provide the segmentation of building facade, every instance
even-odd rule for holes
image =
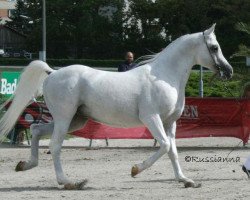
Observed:
[[[10,0],[0,0],[0,48],[2,56],[11,57],[16,57],[20,56],[20,53],[19,53],[24,45],[25,40],[26,36],[20,33],[14,29],[5,25],[7,21],[11,21],[10,20],[11,11],[15,9],[15,7],[16,1]]]
[[[9,19],[10,16],[11,10],[15,9],[15,7],[16,1],[6,0],[0,0],[0,24],[2,25],[6,23],[6,21],[10,21],[10,17]]]

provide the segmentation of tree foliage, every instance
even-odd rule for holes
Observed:
[[[240,44],[250,45],[249,36],[241,31],[236,29],[235,26],[238,22],[249,23],[250,17],[250,0],[201,0],[197,1],[189,0],[97,0],[75,0],[71,1],[61,0],[51,0],[46,2],[47,8],[47,56],[55,58],[66,58],[70,57],[85,58],[121,58],[123,52],[129,50],[135,52],[137,56],[159,51],[173,40],[184,34],[202,31],[209,27],[212,23],[217,23],[216,32],[218,40],[222,47],[223,51],[227,57],[231,56],[237,49]],[[27,48],[33,52],[38,52],[41,48],[41,37],[42,19],[41,0],[18,0],[17,9],[11,21],[8,25],[28,35]],[[33,24],[28,24],[20,15],[28,16],[33,22]]]
[[[243,44],[240,44],[239,47],[239,51],[238,51],[232,56],[241,56],[245,57],[248,56],[249,58],[250,54],[250,48]],[[250,24],[247,24],[245,23],[240,22],[236,24],[236,29],[243,32],[247,33],[249,37],[247,38],[250,39]]]
[[[198,1],[188,0],[137,0],[137,1],[131,0],[131,6],[132,4],[130,15],[135,17],[135,23],[139,19],[142,23],[141,37],[145,36],[148,31],[156,31],[151,36],[155,37],[154,41],[157,41],[156,36],[158,36],[160,32],[164,35],[165,45],[184,34],[202,31],[209,27],[213,23],[217,23],[216,32],[217,38],[221,45],[223,50],[227,57],[231,56],[237,49],[238,44],[246,41],[246,37],[242,33],[235,29],[235,24],[239,22],[248,22],[250,19],[250,1],[246,0],[235,1],[229,0],[200,0]],[[150,26],[154,20],[158,22],[154,26]],[[153,42],[150,45],[151,48],[155,46]],[[156,27],[154,30],[153,27]],[[155,42],[156,46],[157,42]]]
[[[120,41],[122,40],[122,16],[123,0],[94,0],[96,1],[88,0],[81,1],[77,0],[72,1],[60,0],[52,0],[46,2],[47,39],[47,46],[48,56],[56,58],[57,57],[67,57],[74,56],[79,58],[84,57],[107,57],[105,56],[112,57],[119,48]],[[27,48],[36,52],[41,50],[42,14],[42,6],[40,0],[26,0],[24,4],[21,0],[18,3],[22,2],[25,7],[22,11],[24,13],[19,12],[12,18],[13,22],[7,25],[14,27],[18,30],[23,29],[20,25],[19,28],[17,23],[19,16],[17,15],[26,15],[33,21],[32,30],[25,30],[29,31],[27,43]]]
[[[31,22],[32,23],[30,19],[27,15],[25,3],[21,0],[18,0],[16,4],[16,9],[12,12],[10,17],[11,21],[8,21],[7,24],[10,27],[14,29],[20,33],[25,34],[23,35],[29,34],[32,28]]]

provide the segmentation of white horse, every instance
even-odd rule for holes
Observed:
[[[45,63],[41,61],[33,61],[27,66],[20,79],[12,104],[0,121],[0,139],[3,139],[6,134],[11,130],[19,116],[27,105],[37,96],[43,92],[46,103],[53,117],[53,122],[49,124],[38,124],[31,127],[32,134],[31,155],[29,161],[20,161],[16,167],[16,171],[28,170],[38,165],[38,150],[39,140],[42,135],[51,134],[50,150],[52,154],[56,176],[58,184],[63,185],[67,189],[81,189],[86,182],[75,183],[71,181],[65,176],[61,165],[60,156],[61,149],[64,138],[67,133],[81,128],[89,117],[99,122],[118,127],[133,127],[145,125],[160,145],[159,150],[152,156],[143,162],[132,167],[131,175],[135,176],[152,165],[167,152],[173,165],[175,177],[179,181],[184,182],[185,187],[196,187],[201,186],[183,175],[178,159],[178,155],[175,142],[176,124],[176,120],[180,117],[183,110],[185,97],[185,87],[191,71],[192,66],[197,64],[205,66],[225,79],[231,78],[234,70],[224,57],[214,34],[215,24],[210,28],[203,32],[183,36],[173,42],[165,49],[148,60],[141,64],[141,66],[130,71],[121,73],[96,70],[85,66],[77,65],[69,66],[56,71],[52,69]]]

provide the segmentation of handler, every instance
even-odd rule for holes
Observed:
[[[246,82],[248,83],[245,83],[243,87],[242,86],[243,90],[242,88],[241,98],[250,98],[250,82]]]
[[[242,93],[241,97],[244,98],[250,98],[250,82],[247,82],[243,87]],[[249,156],[242,167],[242,169],[247,175],[250,180],[250,156]]]
[[[137,67],[137,64],[132,62],[134,61],[134,56],[132,52],[127,52],[125,56],[125,61],[118,66],[118,72],[124,72],[132,69]]]
[[[250,156],[249,156],[242,167],[242,169],[247,175],[250,180]]]

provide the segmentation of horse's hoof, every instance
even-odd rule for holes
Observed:
[[[69,183],[64,185],[64,189],[69,190],[83,190],[88,181],[86,180],[82,180],[84,181],[76,183],[72,184],[74,183]]]
[[[17,165],[15,169],[16,172],[20,171],[24,171],[24,167],[26,162],[24,161],[20,161]]]
[[[139,174],[139,169],[137,165],[134,165],[132,168],[131,172],[131,176],[134,177],[138,174]]]
[[[88,181],[86,178],[85,180],[84,180],[81,182],[76,183],[75,186],[76,184],[76,189],[79,190],[83,190]]]
[[[197,183],[191,182],[187,181],[189,182],[185,182],[184,184],[185,188],[190,188],[188,187],[196,188],[200,188],[201,187],[201,183]]]
[[[69,190],[75,190],[76,188],[76,184],[70,183],[64,185],[64,189]]]

